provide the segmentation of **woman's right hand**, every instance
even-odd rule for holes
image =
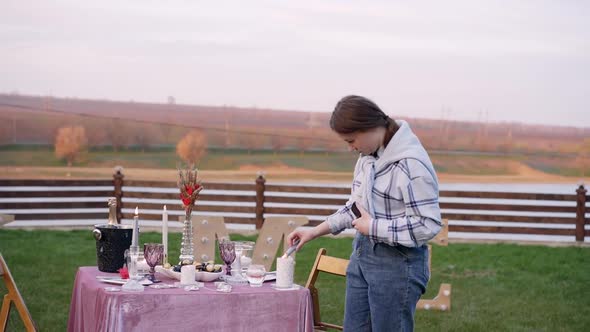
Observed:
[[[287,242],[289,246],[292,246],[295,241],[295,240],[299,239],[300,241],[298,245],[297,246],[296,251],[299,251],[303,245],[307,242],[312,240],[316,237],[315,234],[314,228],[309,228],[305,229],[301,228],[299,228],[291,232],[287,237]]]

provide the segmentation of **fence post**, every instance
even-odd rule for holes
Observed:
[[[586,199],[586,194],[587,192],[582,183],[576,191],[577,195],[576,212],[576,224],[575,235],[576,241],[583,242],[585,237],[585,221]]]
[[[264,199],[265,183],[266,181],[262,173],[259,173],[256,179],[256,206],[255,210],[256,216],[256,229],[260,229],[262,227],[264,220]]]
[[[114,193],[116,200],[116,211],[117,223],[121,224],[122,216],[122,212],[123,182],[124,176],[122,172],[122,167],[117,166],[113,175],[113,179]]]

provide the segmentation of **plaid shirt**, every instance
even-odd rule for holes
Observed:
[[[351,210],[352,203],[356,202],[364,207],[371,214],[372,218],[369,234],[370,239],[375,243],[381,242],[393,245],[401,245],[409,247],[419,247],[434,237],[441,230],[441,217],[438,199],[438,181],[430,160],[418,139],[411,131],[406,122],[400,120],[401,126],[386,148],[379,151],[380,155],[378,159],[372,156],[361,156],[357,162],[354,173],[351,197],[343,207],[326,219],[333,234],[337,234],[346,228],[352,228],[352,222],[355,218]]]

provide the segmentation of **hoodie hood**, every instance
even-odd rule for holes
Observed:
[[[434,179],[438,182],[434,168],[428,155],[418,138],[412,131],[409,125],[406,121],[400,120],[395,122],[400,126],[398,130],[384,149],[383,154],[375,162],[375,171],[378,172],[392,163],[397,162],[403,159],[416,159],[426,166],[432,175]]]

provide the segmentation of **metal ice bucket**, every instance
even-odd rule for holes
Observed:
[[[96,242],[97,263],[99,271],[106,272],[116,272],[124,266],[125,260],[124,254],[126,250],[128,250],[132,241],[132,227],[128,226],[118,225],[103,224],[101,225],[95,225],[93,232]]]

